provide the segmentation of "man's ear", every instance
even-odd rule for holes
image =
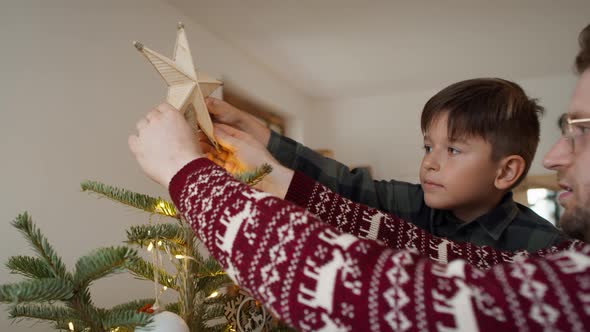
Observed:
[[[497,189],[502,190],[507,190],[514,186],[524,172],[526,165],[525,159],[518,155],[511,155],[502,159],[499,163],[497,173],[494,184]]]

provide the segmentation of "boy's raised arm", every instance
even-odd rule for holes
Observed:
[[[280,135],[264,126],[250,115],[221,100],[208,98],[207,105],[214,121],[226,124],[245,132],[264,145],[276,160],[287,168],[298,171],[319,182],[339,194],[354,201],[408,218],[418,209],[422,202],[422,197],[417,185],[395,181],[374,181],[371,175],[364,169],[355,169],[351,170],[345,165],[335,160],[325,157],[309,148],[287,137]]]
[[[315,215],[324,222],[345,233],[349,233],[358,237],[377,241],[393,249],[415,249],[423,256],[440,263],[447,263],[455,259],[463,259],[468,263],[480,269],[488,269],[497,264],[514,261],[515,257],[522,258],[530,255],[525,251],[511,252],[499,250],[488,246],[477,246],[468,242],[459,243],[443,238],[434,236],[428,232],[397,216],[352,201],[333,192],[328,188],[299,172],[295,172],[286,191],[285,199],[298,205]],[[567,249],[579,241],[564,241],[557,246],[540,250],[533,255],[543,256]]]

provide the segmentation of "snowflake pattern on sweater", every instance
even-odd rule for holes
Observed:
[[[414,249],[423,255],[439,263],[447,263],[457,258],[464,259],[469,264],[481,269],[488,269],[494,265],[505,262],[509,263],[526,258],[532,254],[524,250],[513,252],[502,251],[488,246],[477,246],[468,242],[462,243],[454,242],[444,238],[437,237],[411,223],[404,221],[398,217],[361,204],[356,203],[335,193],[325,186],[301,173],[296,170],[285,199],[303,207],[323,221],[343,232],[352,234],[361,238],[376,240],[393,249]],[[585,245],[580,240],[567,240],[555,246],[537,251],[532,255],[540,257]]]
[[[302,331],[462,331],[547,330],[584,331],[590,324],[590,245],[573,242],[564,250],[541,257],[534,256],[516,260],[510,264],[483,257],[491,268],[484,270],[469,264],[469,260],[455,259],[445,265],[420,255],[420,242],[425,250],[430,250],[430,239],[424,240],[419,232],[409,237],[413,239],[411,245],[389,243],[389,247],[379,241],[382,232],[374,227],[351,228],[351,232],[363,230],[367,235],[362,238],[343,232],[345,224],[361,223],[363,210],[358,211],[357,219],[333,216],[342,224],[341,231],[297,205],[258,191],[236,181],[222,169],[203,158],[190,162],[175,175],[170,184],[170,194],[176,205],[212,254],[226,270],[231,278],[265,304],[276,316]],[[460,244],[448,243],[447,259],[467,256],[455,253]]]

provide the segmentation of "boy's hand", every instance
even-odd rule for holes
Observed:
[[[284,198],[286,194],[293,176],[294,172],[278,163],[267,150],[264,146],[250,135],[244,132],[227,125],[221,124],[215,124],[214,129],[215,135],[222,147],[221,151],[217,151],[210,143],[206,136],[202,133],[199,134],[199,144],[202,150],[210,159],[231,173],[236,172],[251,171],[265,163],[269,164],[273,167],[273,171],[262,180],[256,187],[256,188],[270,193],[280,198]]]
[[[238,129],[248,134],[264,146],[267,146],[270,136],[270,129],[251,115],[243,111],[220,99],[210,97],[206,99],[206,104],[214,122],[225,124]]]
[[[129,147],[145,174],[156,182],[167,188],[173,176],[184,166],[191,161],[202,156],[199,150],[196,136],[193,131],[180,112],[167,103],[162,103],[137,122],[138,134],[129,136],[128,141]]]

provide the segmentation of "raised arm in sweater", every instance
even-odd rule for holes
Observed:
[[[445,263],[458,258],[464,259],[468,263],[480,269],[487,269],[494,265],[504,262],[513,262],[515,257],[522,258],[530,255],[527,251],[523,250],[515,252],[502,251],[488,246],[477,246],[468,242],[459,243],[435,236],[420,228],[396,216],[352,201],[334,192],[327,187],[299,172],[295,172],[286,195],[285,199],[299,205],[315,215],[321,220],[341,231],[359,237],[378,241],[393,249],[414,249],[424,256],[440,263]],[[555,246],[537,251],[534,255],[542,257],[583,243],[577,240],[567,240]]]
[[[583,331],[590,323],[590,245],[580,245],[543,258],[532,257],[509,264],[499,264],[486,271],[471,266],[464,260],[455,260],[448,264],[438,264],[410,250],[394,250],[372,240],[362,239],[339,231],[299,206],[258,191],[236,181],[223,170],[202,157],[186,165],[173,178],[168,187],[175,204],[213,255],[223,266],[231,278],[261,301],[281,319],[302,331],[465,331],[552,330]],[[448,251],[453,254],[462,247],[451,245]]]

